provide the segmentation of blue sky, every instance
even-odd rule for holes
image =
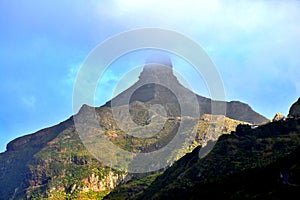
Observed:
[[[181,1],[163,0],[114,0],[86,1],[82,0],[64,1],[53,0],[49,1],[13,0],[1,0],[0,5],[0,101],[1,105],[0,118],[0,151],[4,151],[6,143],[19,136],[34,132],[40,129],[57,123],[69,117],[72,113],[72,100],[73,84],[78,70],[90,51],[107,38],[121,32],[137,28],[148,27],[156,27],[170,29],[184,34],[196,41],[204,48],[216,65],[223,79],[227,100],[238,100],[248,103],[257,111],[271,119],[276,112],[287,114],[289,107],[300,95],[300,1],[230,1],[212,0],[208,1],[190,0]],[[116,66],[106,74],[103,84],[109,87],[118,81],[122,75]],[[107,101],[110,96],[99,90],[99,104]],[[192,77],[187,77],[194,85],[196,92],[201,93],[203,88],[197,86],[198,81]],[[184,74],[185,70],[183,66],[178,66]]]

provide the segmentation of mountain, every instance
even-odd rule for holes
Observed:
[[[201,146],[199,146],[176,162],[162,174],[157,174],[153,179],[153,175],[142,178],[147,183],[143,185],[140,181],[132,181],[119,186],[112,191],[105,199],[199,199],[203,198],[224,199],[292,199],[300,194],[300,119],[296,118],[287,118],[256,127],[252,127],[249,125],[239,125],[233,133],[220,136],[212,151],[204,158],[199,157]],[[125,184],[130,184],[134,188],[127,188]]]
[[[221,134],[230,133],[239,123],[264,123],[268,120],[251,109],[248,105],[238,102],[216,102],[221,105],[227,104],[227,116],[210,115],[212,102],[210,99],[196,95],[181,85],[173,73],[170,59],[152,58],[145,65],[137,83],[104,105],[96,108],[84,105],[77,114],[55,126],[41,130],[35,133],[15,139],[8,144],[6,152],[0,154],[0,199],[100,199],[125,180],[132,179],[133,175],[126,172],[110,168],[98,160],[88,151],[83,143],[83,137],[78,132],[78,128],[74,123],[74,118],[79,119],[79,126],[85,128],[85,133],[88,137],[89,142],[97,146],[95,142],[100,137],[108,137],[111,142],[121,148],[135,153],[155,151],[169,142],[177,132],[180,123],[194,121],[199,124],[194,142],[184,149],[180,149],[169,156],[178,159],[199,145],[206,145],[209,140],[217,140]],[[113,115],[114,108],[121,112],[129,108],[130,116],[120,114],[119,122],[128,128],[132,128],[129,119],[141,126],[147,126],[150,132],[158,127],[163,127],[159,133],[149,138],[137,138],[132,135],[141,133],[139,128],[132,129],[131,135],[120,128]],[[200,112],[191,117],[189,113],[195,113],[195,102],[191,102],[190,96],[196,97]],[[158,104],[165,108],[165,113],[161,111],[160,107],[154,108]],[[172,91],[162,84],[171,85]],[[159,62],[165,65],[154,64],[152,62]],[[146,82],[150,80],[158,80],[155,82]],[[94,118],[93,111],[97,112]],[[182,131],[182,135],[188,133]],[[165,80],[158,84],[161,79]],[[162,123],[161,119],[166,119]]]

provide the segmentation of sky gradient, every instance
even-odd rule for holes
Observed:
[[[72,96],[74,80],[79,69],[91,50],[106,39],[121,32],[133,29],[147,27],[156,27],[174,30],[186,35],[200,44],[206,51],[217,67],[223,80],[227,100],[238,100],[248,103],[253,109],[269,118],[273,117],[277,111],[286,115],[291,104],[297,100],[300,95],[300,1],[229,1],[213,0],[209,1],[189,0],[183,1],[161,0],[116,0],[86,1],[82,0],[68,1],[58,1],[10,0],[0,2],[0,101],[1,105],[0,118],[0,152],[5,150],[6,144],[15,138],[61,122],[72,115]],[[104,90],[99,92],[97,102],[98,106],[109,100],[110,96],[104,92],[108,90],[122,77],[122,71],[115,67],[108,71],[101,84],[108,87]],[[208,96],[199,85],[199,80],[189,75],[187,68],[178,61],[176,66],[194,86],[195,91],[201,95]]]

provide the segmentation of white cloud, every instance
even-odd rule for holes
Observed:
[[[300,1],[225,1],[217,0],[209,1],[189,0],[185,1],[159,0],[115,0],[107,17],[116,23],[126,27],[124,30],[139,27],[153,26],[172,29],[181,32],[190,36],[205,48],[210,50],[209,55],[217,59],[221,57],[231,56],[238,61],[240,55],[254,64],[251,68],[260,67],[263,62],[268,62],[263,67],[268,70],[274,67],[269,62],[279,57],[290,59],[296,59],[300,48]]]
[[[217,24],[209,24],[212,26],[227,27],[238,27],[242,30],[251,30],[260,26],[264,26],[266,21],[271,24],[284,17],[292,16],[299,10],[299,3],[290,1],[288,2],[249,1],[227,1],[213,0],[209,1],[189,0],[183,1],[163,0],[115,0],[113,3],[112,10],[110,10],[110,17],[128,23],[123,23],[124,25],[128,24],[130,26],[143,22],[145,26],[154,22],[158,26],[163,25],[167,22],[175,22],[174,26],[180,26],[181,28],[192,24],[202,25],[207,25],[210,23],[214,22]],[[103,6],[101,11],[102,13],[104,8]],[[274,19],[273,21],[269,21],[269,19]],[[154,20],[156,19],[161,19],[158,21]],[[198,31],[200,31],[201,27],[199,27]],[[153,19],[148,21],[147,19]]]

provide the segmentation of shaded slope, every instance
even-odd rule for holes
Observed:
[[[185,193],[187,199],[198,199],[199,195],[202,198],[211,198],[216,199],[220,198],[225,199],[260,199],[264,200],[279,199],[297,199],[300,194],[300,149],[299,147],[290,154],[262,168],[257,167],[255,168],[245,170],[239,173],[235,173],[231,175],[223,177],[206,184],[197,184],[189,191]]]
[[[155,180],[148,189],[136,199],[176,199],[181,198],[198,199],[202,194],[206,197],[210,196],[222,196],[226,191],[231,198],[241,193],[239,197],[244,198],[248,195],[255,195],[259,189],[261,185],[253,185],[248,186],[247,177],[254,177],[253,181],[261,174],[269,170],[269,166],[277,165],[276,162],[285,163],[278,159],[290,159],[287,156],[299,148],[300,142],[300,120],[292,120],[273,122],[255,129],[252,129],[246,125],[239,126],[236,132],[230,135],[222,135],[213,150],[203,159],[199,159],[199,148],[195,149],[192,153],[188,154],[182,158]],[[279,192],[276,187],[270,186],[274,190],[274,193]],[[297,168],[299,160],[295,159],[291,161],[294,161]],[[269,191],[262,189],[262,196]],[[276,174],[276,180],[280,180],[280,174]],[[276,185],[277,181],[265,180],[272,182]],[[231,186],[238,189],[227,188],[226,186]],[[254,187],[253,194],[249,191]],[[277,171],[266,176],[272,176]],[[225,185],[223,189],[217,188]],[[238,188],[242,188],[240,192]]]

